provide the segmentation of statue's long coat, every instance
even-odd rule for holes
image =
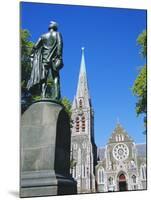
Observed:
[[[33,57],[31,60],[31,64],[32,70],[30,80],[28,81],[27,88],[28,90],[35,85],[40,83],[41,81],[45,80],[48,72],[48,67],[52,68],[52,61],[54,62],[59,56],[62,57],[62,47],[63,49],[62,37],[60,33],[55,31],[51,32],[49,32],[41,36],[36,44],[35,43],[34,50],[35,48]],[[63,63],[59,64],[62,65],[63,65]],[[58,66],[58,68],[60,67],[62,66]]]

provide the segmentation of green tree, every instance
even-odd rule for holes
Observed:
[[[23,94],[26,90],[27,83],[30,78],[31,70],[32,70],[30,61],[30,57],[32,49],[34,44],[30,39],[31,36],[29,31],[27,29],[21,30],[20,34],[21,44],[21,90]],[[26,105],[21,105],[24,106],[26,107],[22,109],[24,110],[23,111],[29,106],[32,101],[39,100],[41,99],[40,90],[39,85],[33,87],[31,91],[31,99],[26,99]],[[65,97],[60,100],[60,101],[64,106],[67,113],[68,113],[69,117],[71,117],[71,102]],[[50,93],[51,96],[51,88],[53,84],[53,81],[51,75],[48,80],[48,88],[47,86],[48,94],[48,98]]]
[[[140,54],[145,58],[147,55],[147,31],[145,30],[138,36],[137,41],[137,43],[140,47]]]
[[[23,113],[28,107],[31,104],[32,100],[32,96],[27,92],[26,88],[27,82],[29,79],[31,72],[30,60],[30,56],[33,45],[34,45],[32,41],[30,41],[30,35],[29,31],[25,29],[23,31],[21,28],[20,35],[20,45],[21,55],[20,59],[21,69],[21,113]]]
[[[25,30],[21,30],[20,34],[21,44],[21,87],[23,91],[26,87],[28,79],[29,81],[31,71],[30,60],[30,56],[32,48],[34,44],[31,40],[30,42],[30,34],[28,30],[24,29]]]
[[[133,92],[133,93],[137,98],[136,107],[136,111],[137,115],[143,114],[144,116],[144,120],[145,128],[146,130],[147,110],[147,67],[145,63],[144,67],[143,65],[140,70],[138,76],[137,74],[136,80],[135,80],[132,88]],[[147,54],[147,34],[146,30],[139,35],[137,39],[137,43],[140,47],[140,53],[142,57],[146,60]]]
[[[59,101],[64,105],[65,109],[71,119],[71,109],[72,105],[70,101],[67,97],[64,97]]]
[[[31,63],[30,57],[32,49],[33,49],[34,44],[30,39],[31,36],[29,31],[26,29],[22,30],[21,30],[20,34],[21,44],[21,86],[22,92],[26,91],[26,89],[27,83],[30,78],[32,68]],[[32,100],[37,100],[41,99],[40,88],[40,87],[41,86],[37,85],[33,87],[30,92],[31,92],[32,96]],[[48,94],[51,94],[51,87],[53,83],[52,78],[53,77],[49,77],[48,81],[48,85],[47,90],[48,90]],[[49,95],[48,96],[49,98]]]

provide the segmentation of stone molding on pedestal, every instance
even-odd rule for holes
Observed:
[[[51,101],[42,100],[35,103],[30,106],[24,113],[21,118],[21,129],[20,142],[21,146],[20,163],[20,197],[45,196],[51,195],[74,194],[76,193],[76,181],[71,177],[70,172],[70,141],[71,137],[70,130],[70,123],[68,115],[65,111],[63,106],[57,102]]]

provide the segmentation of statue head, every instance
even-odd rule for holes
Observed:
[[[58,29],[58,25],[55,21],[51,21],[49,25],[48,30],[52,29],[57,30]]]

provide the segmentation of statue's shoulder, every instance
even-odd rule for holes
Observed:
[[[52,31],[54,32],[50,32],[44,33],[45,34],[41,35],[41,39],[44,40],[49,39],[51,37],[55,37],[53,38],[60,37],[61,37],[61,33],[56,31]]]
[[[60,36],[61,36],[63,35],[59,32],[56,33]]]
[[[57,38],[63,39],[62,38],[62,34],[59,32],[57,32]]]
[[[50,33],[48,32],[43,34],[42,34],[41,38],[44,39],[48,38],[50,35]]]

